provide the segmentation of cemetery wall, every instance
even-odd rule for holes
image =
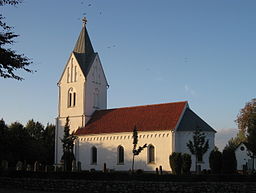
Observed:
[[[83,180],[61,179],[51,179],[29,178],[20,178],[0,177],[0,187],[9,189],[9,188],[30,190],[45,191],[54,192],[52,191],[61,192],[73,192],[108,193],[112,192],[115,193],[119,193],[123,192],[128,193],[132,193],[136,192],[145,193],[151,192],[172,193],[176,192],[183,193],[197,193],[201,192],[214,193],[216,192],[221,193],[256,193],[256,182],[166,182],[144,181],[123,181],[111,180],[105,181]]]

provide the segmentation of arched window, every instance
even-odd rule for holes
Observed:
[[[124,164],[124,148],[122,146],[118,146],[117,151],[117,163],[120,164]]]
[[[74,107],[76,104],[76,93],[74,89],[72,88],[71,87],[68,91],[68,103],[67,101],[68,107]]]
[[[97,149],[94,145],[91,149],[91,164],[97,164]]]
[[[155,163],[155,147],[153,145],[149,145],[148,148],[148,163]]]
[[[76,104],[76,94],[77,93],[73,92],[73,106],[77,105]]]
[[[69,91],[68,98],[69,96],[68,101],[68,107],[71,107],[72,105],[72,93],[70,92]]]

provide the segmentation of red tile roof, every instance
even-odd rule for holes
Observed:
[[[85,135],[92,134],[109,133],[132,132],[135,124],[139,131],[144,131],[167,130],[171,130],[175,129],[178,122],[182,114],[184,109],[187,105],[187,101],[182,102],[168,103],[161,104],[140,106],[121,108],[95,111],[90,120],[84,128],[80,128],[76,131],[76,135]]]

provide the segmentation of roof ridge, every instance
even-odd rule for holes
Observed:
[[[132,106],[126,107],[114,108],[108,109],[96,110],[99,111],[105,111],[109,110],[124,109],[129,109],[141,107],[144,107],[157,106],[169,104],[185,103],[188,103],[188,101],[181,101],[177,102],[179,101],[175,102],[163,103],[154,104],[142,105]]]

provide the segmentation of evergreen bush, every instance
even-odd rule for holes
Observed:
[[[235,153],[234,151],[227,150],[223,150],[222,159],[222,172],[226,174],[228,174],[235,173],[237,168],[237,162],[236,158]]]
[[[184,174],[188,174],[190,173],[190,169],[192,164],[191,155],[186,153],[182,154],[182,173]]]
[[[211,173],[215,174],[219,174],[221,172],[222,164],[222,154],[219,150],[218,152],[218,149],[215,149],[211,151],[209,158],[209,163],[211,171]]]
[[[172,173],[176,175],[180,175],[181,174],[182,162],[182,157],[181,153],[173,152],[169,157],[170,166],[172,170]]]

